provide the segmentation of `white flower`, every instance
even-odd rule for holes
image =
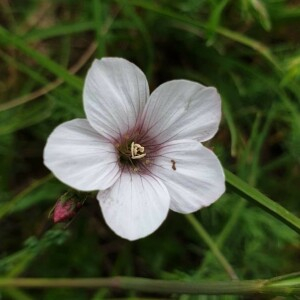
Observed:
[[[82,191],[100,190],[97,196],[106,222],[114,232],[126,239],[135,240],[149,235],[159,227],[166,217],[169,209],[182,213],[191,213],[211,204],[221,196],[225,189],[224,174],[219,161],[212,151],[203,146],[200,142],[208,140],[214,136],[218,128],[221,116],[221,100],[215,88],[207,87],[195,82],[184,80],[174,80],[161,84],[149,97],[149,89],[145,74],[136,66],[123,58],[105,58],[94,61],[85,81],[83,97],[87,119],[77,119],[66,122],[57,127],[49,137],[44,152],[44,163],[53,172],[56,177],[69,186]]]

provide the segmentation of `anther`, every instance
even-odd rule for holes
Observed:
[[[137,144],[133,142],[131,144],[131,158],[134,159],[138,159],[142,158],[146,156],[146,153],[144,153],[144,147],[139,144]]]

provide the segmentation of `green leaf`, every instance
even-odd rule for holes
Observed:
[[[38,41],[36,40],[51,38],[61,36],[69,35],[79,33],[86,31],[90,31],[94,29],[95,25],[92,21],[87,21],[79,23],[63,24],[62,24],[48,28],[40,29],[35,29],[29,32],[24,35],[23,39],[27,41]]]
[[[10,32],[0,26],[0,44],[8,45],[13,46],[27,55],[50,72],[62,79],[72,86],[74,88],[81,91],[83,86],[83,81],[76,76],[69,73],[69,71],[47,57],[43,55],[39,52],[30,47],[26,44],[24,42],[20,37],[14,35]]]
[[[242,44],[251,48],[256,51],[266,59],[278,70],[280,69],[277,59],[273,55],[269,48],[268,48],[263,44],[253,39],[238,32],[232,31],[226,28],[218,26],[214,29],[217,33],[234,41]],[[153,3],[140,0],[139,1],[135,0],[129,0],[128,2],[131,4],[154,12],[176,20],[185,24],[189,24],[195,28],[208,29],[207,25],[200,22],[192,19],[181,14],[179,14],[171,10],[153,4]]]
[[[8,202],[6,202],[0,205],[0,219],[1,219],[5,216],[13,211],[18,204],[20,202],[28,195],[53,178],[53,174],[49,174],[44,177],[31,183],[31,184],[19,193],[12,199]]]
[[[284,75],[281,82],[281,86],[285,86],[289,84],[290,82],[299,80],[300,78],[300,55],[299,53],[294,57],[292,57],[286,60],[283,65],[284,65],[285,70]]]
[[[55,203],[58,196],[62,194],[65,190],[66,189],[65,185],[64,185],[58,181],[53,179],[53,180],[46,181],[46,182],[36,188],[30,193],[19,199],[11,209],[10,212],[13,213],[15,212],[24,210],[32,206],[40,204],[42,202],[48,202],[50,206],[55,204],[53,203]]]
[[[53,107],[53,101],[49,100],[41,102],[37,102],[33,104],[15,108],[8,111],[4,111],[0,112],[0,136],[6,134],[12,133],[19,130],[33,125],[43,121],[51,115]]]
[[[226,181],[229,187],[238,194],[242,197],[248,200],[254,204],[259,206],[297,232],[300,233],[300,219],[288,211],[283,207],[269,198],[253,187],[252,187],[244,181],[229,171],[225,170]]]
[[[272,26],[271,23],[269,15],[264,3],[262,1],[258,0],[252,0],[251,2],[254,10],[255,10],[257,17],[260,22],[262,26],[265,30],[270,31]]]
[[[208,46],[213,44],[215,38],[216,32],[216,30],[219,24],[221,19],[222,13],[227,5],[229,0],[223,0],[219,2],[217,2],[217,4],[212,11],[208,22],[207,23],[207,44]]]

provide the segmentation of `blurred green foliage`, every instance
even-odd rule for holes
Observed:
[[[192,280],[203,279],[226,279],[227,275],[204,242],[182,216],[171,212],[161,228],[149,237],[135,242],[128,242],[114,235],[105,224],[97,205],[93,202],[83,209],[67,229],[57,225],[51,230],[47,217],[56,200],[67,188],[51,176],[42,161],[43,148],[48,135],[60,122],[83,116],[82,101],[82,83],[93,57],[116,56],[127,58],[139,66],[147,75],[151,89],[168,80],[182,78],[198,81],[218,88],[223,100],[223,121],[217,136],[207,145],[214,148],[224,166],[277,201],[296,215],[300,214],[299,196],[300,170],[300,61],[299,42],[300,2],[280,0],[186,0],[162,1],[100,0],[83,1],[65,0],[42,1],[36,0],[0,1],[0,79],[0,276],[67,277],[95,277],[121,275]],[[240,279],[265,278],[300,270],[299,240],[295,233],[279,221],[229,191],[211,207],[199,211],[196,216],[231,264]],[[10,289],[0,291],[0,299],[107,299],[113,297],[142,300],[145,294],[100,290],[76,291],[67,289],[28,291]],[[221,299],[214,297],[182,297],[182,299]],[[239,299],[225,295],[222,299]]]

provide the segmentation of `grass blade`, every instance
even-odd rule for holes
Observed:
[[[81,91],[82,90],[83,82],[81,79],[76,76],[71,74],[64,68],[55,62],[51,60],[37,51],[26,45],[22,39],[14,35],[2,27],[0,27],[0,44],[12,46],[16,48],[24,53],[34,60],[39,64],[55,75],[64,80],[74,88]]]
[[[256,189],[252,187],[244,181],[229,171],[225,170],[226,181],[228,185],[231,189],[242,197],[259,206],[297,232],[300,233],[300,219],[291,213],[283,207],[266,196]]]
[[[215,28],[215,32],[234,41],[242,44],[251,48],[256,51],[272,64],[277,71],[280,71],[280,67],[276,59],[268,48],[263,44],[247,36],[241,34],[237,32],[235,32],[223,27],[218,26]],[[162,7],[153,4],[149,2],[139,0],[139,1],[134,0],[130,0],[129,3],[135,6],[143,8],[165,16],[176,20],[184,23],[185,24],[189,24],[196,28],[208,30],[209,29],[207,25],[198,21],[192,19],[183,15]]]

